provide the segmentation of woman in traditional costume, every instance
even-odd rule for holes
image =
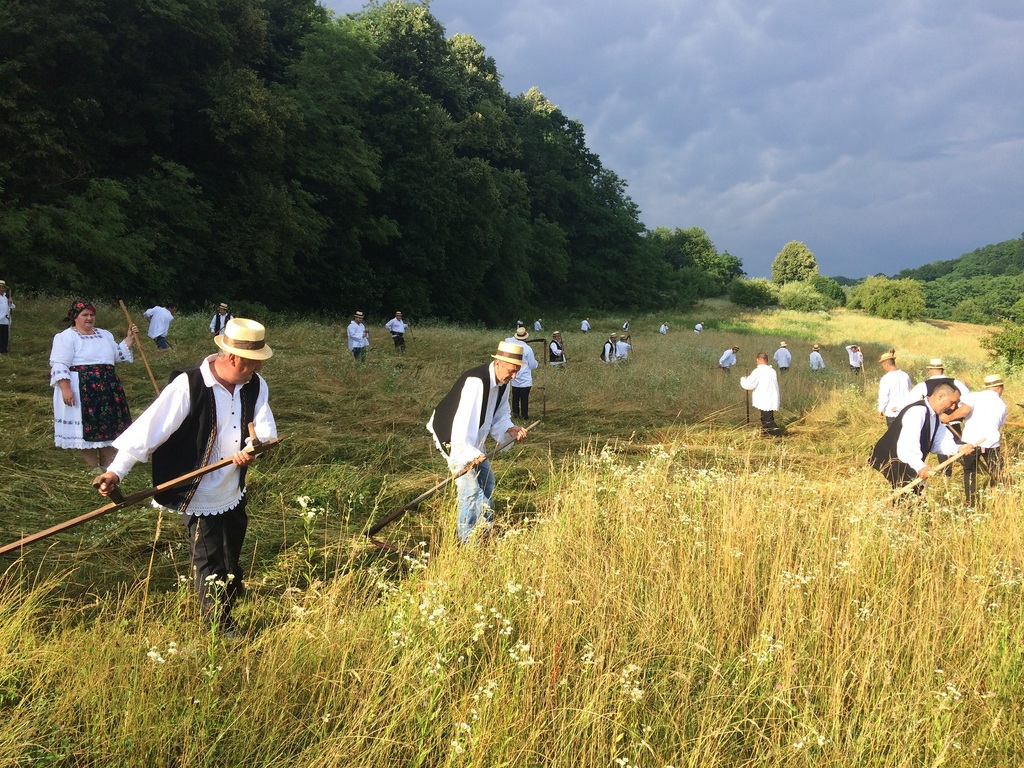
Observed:
[[[117,344],[110,332],[95,327],[96,309],[88,302],[76,301],[71,306],[65,319],[70,327],[54,336],[50,358],[50,383],[54,390],[53,404],[55,445],[60,448],[79,450],[87,466],[103,471],[116,453],[111,443],[132,421],[123,387],[114,370],[114,362],[133,362],[132,348],[137,328],[133,325],[125,339]]]

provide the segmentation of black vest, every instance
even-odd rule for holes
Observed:
[[[926,457],[930,450],[931,444],[935,436],[932,428],[934,423],[932,413],[925,401],[921,400],[909,404],[902,409],[892,424],[875,445],[868,463],[877,470],[885,472],[893,463],[901,463],[897,457],[897,445],[902,429],[902,417],[910,408],[919,407],[925,407],[927,411],[927,416],[924,422],[920,436],[920,442],[922,457]]]
[[[450,451],[452,424],[461,400],[462,391],[465,383],[469,378],[477,378],[483,383],[483,391],[478,428],[482,427],[487,420],[486,406],[490,389],[490,381],[489,364],[485,364],[467,371],[461,376],[442,400],[434,409],[433,418],[433,432],[446,451]],[[495,412],[500,405],[508,384],[501,384],[499,388],[495,404]]]
[[[190,396],[190,412],[178,428],[152,455],[152,474],[154,486],[163,483],[207,465],[215,444],[217,416],[213,389],[206,386],[199,365],[182,370],[171,371],[168,384],[181,374],[188,377]],[[155,495],[155,500],[164,507],[180,512],[185,511],[202,478],[196,478],[190,483],[172,488]],[[244,448],[247,431],[246,427],[254,418],[256,401],[260,391],[260,377],[256,375],[240,389],[242,429],[239,450]],[[240,487],[244,488],[246,469],[242,467],[239,481]]]
[[[549,362],[564,362],[565,358],[564,353],[564,348],[561,343],[553,340],[551,344],[557,346],[558,352],[555,352],[549,348]]]

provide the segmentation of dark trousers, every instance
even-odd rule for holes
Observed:
[[[917,479],[917,474],[910,465],[893,458],[883,466],[879,470],[889,482],[894,490],[902,488]],[[913,495],[919,496],[924,491],[924,483],[918,483],[912,490]],[[894,503],[899,500],[897,498]]]
[[[395,348],[401,352],[405,352],[405,341],[403,333],[394,333],[394,331],[391,335],[394,343]]]
[[[760,413],[761,428],[762,434],[772,436],[778,436],[782,434],[781,430],[777,425],[775,421],[775,412],[763,410]]]
[[[9,342],[10,324],[0,324],[0,354],[7,354],[9,350]]]
[[[857,366],[851,365],[850,368],[852,373],[856,374],[860,374],[862,370],[861,366]]]
[[[354,358],[357,363],[361,363],[365,361],[367,347],[356,347],[351,350]]]
[[[962,458],[964,474],[964,487],[967,504],[971,506],[976,506],[978,501],[977,488],[977,476],[979,463],[983,463],[987,468],[989,476],[989,488],[1002,483],[1002,476],[1003,462],[999,447],[986,449],[976,449],[973,453],[966,455]]]
[[[213,515],[191,515],[186,513],[181,516],[188,530],[191,563],[195,588],[199,597],[203,616],[211,624],[215,624],[226,630],[231,627],[230,613],[234,603],[244,593],[243,572],[240,560],[241,550],[247,528],[246,499],[244,495],[239,504],[224,513]]]
[[[529,398],[531,387],[513,387],[511,389],[511,410],[513,417],[517,418],[528,419]]]

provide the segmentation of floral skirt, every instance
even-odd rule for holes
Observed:
[[[54,398],[54,412],[55,444],[61,448],[84,449],[109,446],[131,423],[131,417],[123,387],[112,365],[70,366],[72,376],[71,385],[76,397],[76,404],[72,407],[64,404],[59,387],[55,387]]]

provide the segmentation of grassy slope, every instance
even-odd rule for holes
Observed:
[[[815,763],[897,765],[942,762],[998,765],[1022,747],[1019,710],[1020,570],[1024,561],[1017,493],[999,494],[983,514],[963,515],[957,481],[930,489],[934,513],[908,518],[887,508],[883,481],[862,464],[881,428],[872,406],[875,377],[857,381],[846,372],[844,343],[861,342],[870,361],[892,344],[917,379],[927,359],[941,354],[959,377],[976,384],[986,371],[975,327],[889,323],[855,315],[743,314],[709,304],[701,336],[689,331],[697,317],[669,317],[670,335],[655,333],[663,317],[634,318],[635,359],[629,366],[607,367],[596,360],[603,333],[622,321],[599,317],[588,337],[564,320],[570,367],[538,374],[530,416],[548,415],[527,444],[496,460],[499,517],[510,534],[487,549],[450,547],[452,498],[442,493],[384,533],[389,540],[433,555],[429,567],[362,544],[358,531],[445,476],[422,424],[460,371],[485,359],[501,334],[448,326],[415,328],[406,357],[395,358],[383,329],[372,326],[376,348],[365,368],[357,370],[344,349],[343,326],[281,319],[268,322],[275,356],[265,369],[284,446],[251,473],[250,598],[240,609],[261,632],[239,647],[200,632],[178,577],[185,572],[180,525],[156,513],[137,506],[36,545],[8,570],[4,595],[0,697],[11,716],[0,734],[7,760],[74,764],[289,765],[476,764],[619,765]],[[6,541],[100,504],[75,456],[52,448],[45,356],[64,302],[19,301],[12,356],[0,362],[0,470],[5,478],[0,535]],[[748,430],[737,376],[714,369],[720,350],[737,342],[743,369],[784,338],[794,352],[794,367],[783,380],[784,441],[765,443]],[[204,317],[184,317],[172,325],[173,352],[148,355],[157,379],[212,350]],[[153,398],[142,361],[119,370],[136,412]],[[812,341],[820,342],[830,370],[813,378],[804,363]],[[101,306],[98,324],[118,333],[117,309]],[[149,484],[141,466],[128,480],[132,490]],[[304,520],[298,497],[317,513]]]

